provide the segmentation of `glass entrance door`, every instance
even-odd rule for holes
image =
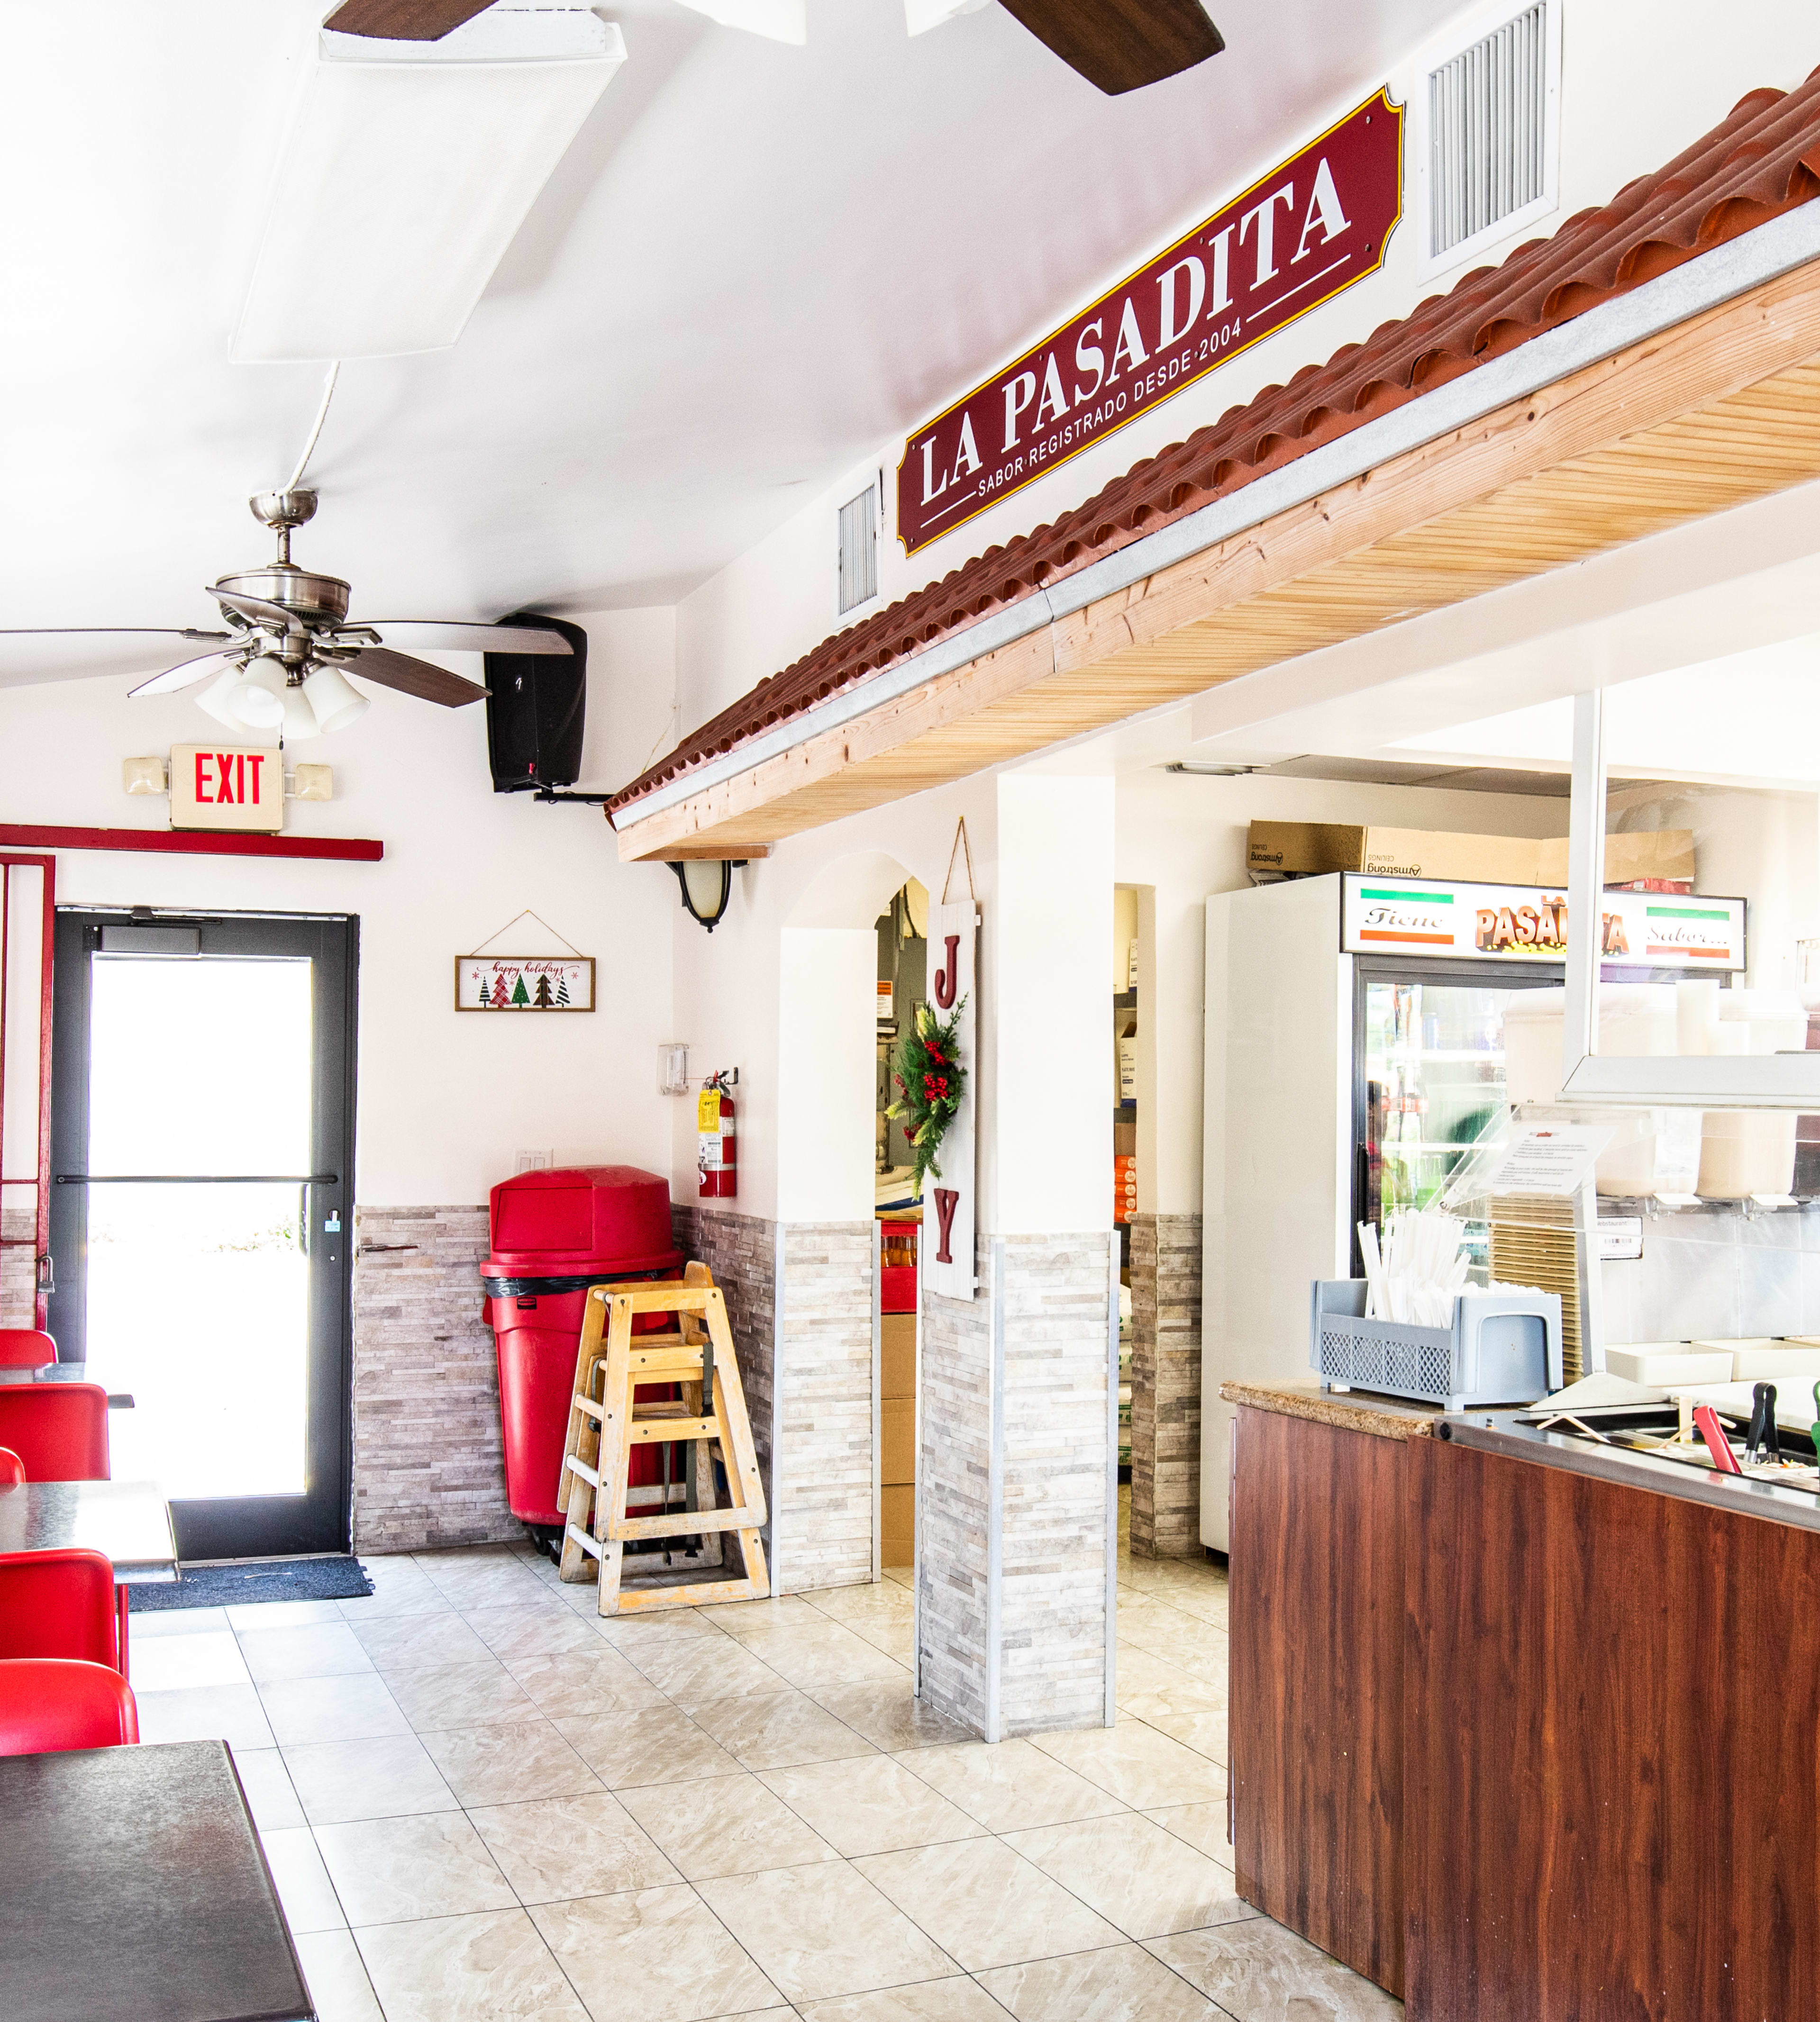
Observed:
[[[134,1401],[110,1416],[115,1477],[157,1480],[173,1506],[181,1556],[188,1560],[344,1550],[349,1543],[349,1249],[343,1220],[351,1204],[353,922],[344,919],[159,917],[60,914],[56,964],[52,1330],[64,1358],[86,1360],[91,1378]]]

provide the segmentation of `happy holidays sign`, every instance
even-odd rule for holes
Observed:
[[[593,958],[553,958],[474,955],[455,958],[455,1008],[459,1011],[524,1012],[592,1012],[594,1009],[594,961]]]

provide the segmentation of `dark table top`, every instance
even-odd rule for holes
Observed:
[[[217,1740],[0,1757],[0,2005],[9,2022],[307,2022],[314,2012],[227,1747]]]
[[[170,1583],[177,1579],[177,1553],[167,1503],[157,1484],[146,1482],[75,1481],[0,1485],[0,1552],[22,1552],[82,1546],[100,1551],[112,1562],[118,1582],[126,1585]]]

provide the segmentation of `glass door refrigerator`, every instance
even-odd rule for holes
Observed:
[[[1218,1395],[1226,1381],[1308,1381],[1311,1283],[1363,1275],[1355,1228],[1434,1201],[1507,1097],[1507,1013],[1520,994],[1563,983],[1567,910],[1561,893],[1541,889],[1348,874],[1304,878],[1215,896],[1206,902],[1201,1535],[1208,1546],[1225,1549],[1231,1411]],[[1745,907],[1741,900],[1624,889],[1602,896],[1602,976],[1607,984],[1665,984],[1697,975],[1730,984],[1745,971]],[[1549,1075],[1531,1027],[1527,1078]],[[1489,1232],[1468,1227],[1482,1261]]]
[[[1560,967],[1541,964],[1516,973],[1485,962],[1360,956],[1354,958],[1352,1021],[1354,1170],[1350,1222],[1354,1230],[1349,1275],[1363,1275],[1356,1230],[1361,1221],[1380,1228],[1403,1210],[1427,1207],[1442,1196],[1467,1150],[1497,1118],[1506,1100],[1504,1009],[1517,992],[1562,982]],[[1486,1231],[1469,1226],[1468,1242],[1482,1263]]]
[[[1201,1525],[1204,1543],[1225,1549],[1231,1410],[1218,1396],[1226,1381],[1309,1381],[1310,1289],[1314,1280],[1362,1275],[1355,1224],[1431,1202],[1505,1099],[1504,1012],[1517,992],[1562,983],[1564,950],[1532,937],[1521,958],[1478,956],[1481,889],[1328,875],[1217,895],[1207,901]]]

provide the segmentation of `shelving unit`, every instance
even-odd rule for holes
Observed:
[[[1137,1043],[1139,989],[1114,987],[1111,1001],[1111,1056],[1113,1140],[1114,1228],[1120,1246],[1120,1299],[1119,1373],[1119,1471],[1121,1481],[1131,1479],[1132,1375],[1130,1313],[1131,1272],[1131,1217],[1136,1210],[1138,1103],[1135,1092],[1127,1097],[1122,1089],[1120,1038],[1127,1035]],[[1130,976],[1131,951],[1136,938],[1135,903],[1115,906],[1113,981],[1116,985]],[[1120,900],[1135,896],[1120,891]]]

